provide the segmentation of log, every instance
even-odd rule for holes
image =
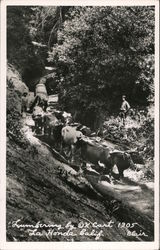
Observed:
[[[136,227],[138,230],[142,230],[148,236],[148,240],[153,239],[154,231],[154,196],[153,191],[145,185],[129,185],[127,182],[127,178],[122,182],[117,181],[113,184],[106,181],[101,181],[103,182],[98,183],[98,177],[92,174],[87,173],[86,177],[93,187],[95,189],[106,199],[111,198],[119,202],[119,207],[113,215],[119,219],[121,217],[122,221],[127,222],[134,222],[138,223]]]

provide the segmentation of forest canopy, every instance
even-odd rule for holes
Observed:
[[[98,113],[102,109],[112,110],[118,108],[117,105],[120,100],[122,94],[126,94],[132,104],[146,105],[152,95],[153,79],[154,69],[153,71],[154,53],[154,9],[151,7],[108,7],[78,7],[70,13],[70,19],[64,22],[62,29],[58,31],[58,41],[49,54],[49,60],[53,62],[56,67],[63,86],[62,100],[69,109],[73,106],[79,107],[80,111],[87,110]]]
[[[31,84],[35,78],[45,74],[44,66],[48,65],[53,67],[56,74],[56,81],[59,87],[61,107],[75,114],[86,123],[91,123],[100,118],[100,114],[118,112],[121,100],[121,95],[125,94],[132,106],[145,107],[153,103],[154,95],[154,18],[155,12],[153,6],[103,6],[99,7],[95,6],[56,6],[45,7],[39,6],[35,7],[31,6],[26,7],[14,6],[8,8],[8,58],[9,62],[17,64],[21,67],[24,80],[29,84],[29,88],[32,88]],[[19,18],[22,20],[17,30],[16,24]],[[37,42],[38,46],[34,46],[32,41]]]

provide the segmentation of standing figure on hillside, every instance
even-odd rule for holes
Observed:
[[[125,124],[125,120],[128,112],[130,108],[130,104],[126,101],[126,97],[124,94],[122,97],[122,102],[120,110],[120,117],[122,118],[123,124],[124,126]]]
[[[25,116],[25,114],[28,110],[28,94],[29,93],[25,92],[22,94],[21,103],[21,112],[22,116]]]

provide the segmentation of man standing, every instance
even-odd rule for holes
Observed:
[[[120,115],[123,121],[123,125],[125,125],[125,121],[127,114],[128,110],[130,109],[130,105],[129,104],[126,100],[126,96],[124,94],[122,97],[122,102],[120,110],[121,110]]]

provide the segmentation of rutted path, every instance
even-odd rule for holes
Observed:
[[[138,211],[136,207],[132,206],[130,207],[127,203],[123,202],[124,194],[127,195],[127,192],[121,192],[116,198],[117,191],[109,190],[106,180],[97,185],[97,175],[91,171],[85,172],[83,176],[77,175],[77,170],[75,166],[71,166],[63,159],[58,159],[58,155],[52,147],[34,137],[28,126],[23,127],[30,145],[26,148],[21,148],[10,139],[8,139],[7,148],[7,241],[92,241],[96,240],[101,241],[149,241],[153,240],[153,219],[150,212],[145,214]],[[29,228],[23,228],[20,229],[12,226],[12,222],[19,219],[21,223],[34,225],[39,221],[42,223],[48,223],[52,222],[65,226],[69,222],[73,223],[75,236],[54,235],[50,236],[46,235],[46,230],[42,230],[42,236],[34,235],[29,235]],[[84,235],[79,223],[88,223],[89,227]],[[150,204],[152,204],[153,192],[147,190]],[[130,187],[129,197],[135,191],[132,184]],[[98,225],[104,228],[97,228]]]
[[[126,177],[121,181],[114,181],[114,185],[110,183],[105,179],[98,184],[98,176],[93,169],[84,171],[83,177],[91,184],[95,191],[102,195],[104,200],[108,199],[112,201],[115,200],[115,205],[113,208],[115,216],[117,215],[118,220],[120,216],[126,223],[129,221],[134,223],[136,220],[139,225],[137,228],[140,232],[144,232],[148,235],[147,239],[151,239],[153,234],[154,228],[154,186],[153,182],[148,183],[144,183],[144,182],[140,175],[141,173],[136,172],[132,170],[126,170],[125,173]],[[48,138],[44,136],[40,137],[40,139],[47,144],[45,144],[56,158],[65,163],[64,166],[65,171],[75,174],[79,170],[78,165],[74,164],[68,164],[67,160],[54,149],[52,144],[52,140],[48,140]],[[113,149],[120,149],[120,147],[113,143],[106,140],[101,143]],[[134,180],[130,178],[137,174],[137,178],[138,179]],[[146,237],[142,237],[144,241]]]

